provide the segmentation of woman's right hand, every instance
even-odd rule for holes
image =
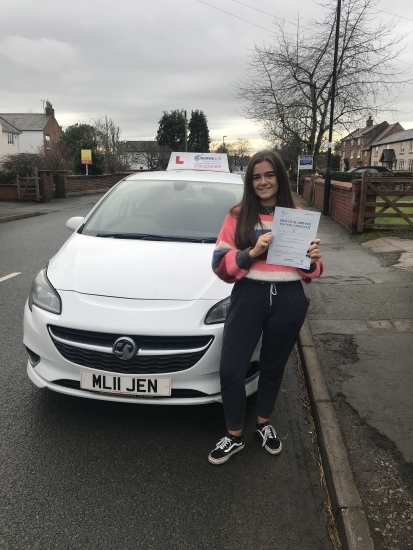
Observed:
[[[269,245],[273,240],[273,236],[271,232],[267,232],[267,233],[262,234],[258,239],[256,244],[249,252],[250,257],[254,259],[261,255],[262,254],[267,251]]]

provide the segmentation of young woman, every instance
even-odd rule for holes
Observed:
[[[291,208],[295,207],[286,171],[280,156],[276,152],[260,151],[251,158],[246,171],[243,197],[240,203],[231,210],[225,219],[216,243],[212,264],[213,269],[217,276],[229,283],[234,283],[225,324],[220,368],[221,388],[227,431],[227,435],[218,441],[208,458],[211,464],[221,464],[244,448],[243,429],[246,399],[245,388],[245,377],[252,355],[261,335],[260,374],[258,386],[256,432],[265,450],[274,455],[281,452],[282,444],[269,420],[273,411],[287,361],[296,341],[308,309],[308,301],[303,291],[302,280],[308,282],[322,274],[321,255],[318,238],[309,244],[308,252],[311,262],[310,269],[305,270],[266,263],[267,249],[273,238],[271,231],[275,207],[280,206]]]

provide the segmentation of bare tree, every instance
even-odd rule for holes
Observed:
[[[133,141],[127,142],[128,150],[129,151],[132,164],[141,164],[145,166],[150,170],[155,170],[160,168],[165,169],[168,164],[171,152],[170,146],[160,146],[156,140],[149,140],[147,141]]]
[[[238,138],[232,145],[232,154],[234,161],[235,166],[239,165],[240,169],[243,170],[249,159],[251,153],[253,149],[251,144],[249,140],[244,138]]]
[[[50,149],[43,145],[37,148],[36,153],[25,153],[9,154],[1,158],[0,165],[0,169],[10,174],[18,174],[22,176],[33,174],[35,169],[42,170],[49,170],[55,172],[58,170],[65,170],[70,169],[72,165],[69,152],[63,142],[53,143]]]
[[[210,143],[210,147],[209,145],[210,151],[211,153],[222,152],[223,147],[223,143],[221,140],[220,142],[218,138],[213,138]]]
[[[255,47],[249,62],[248,77],[237,85],[237,96],[244,104],[246,116],[262,125],[264,137],[280,148],[291,142],[298,144],[302,153],[318,155],[322,147],[328,128],[332,89],[332,77],[336,7],[336,0],[328,0],[324,5],[327,11],[324,19],[320,21],[310,21],[303,33],[299,20],[294,34],[289,34],[282,23],[275,22],[274,44]],[[396,61],[402,49],[405,35],[395,35],[396,19],[390,23],[373,25],[372,12],[380,0],[346,0],[343,5],[341,17],[334,122],[335,131],[352,128],[367,116],[392,111],[392,100],[411,79],[405,77],[408,69]]]
[[[14,175],[18,174],[22,176],[28,175],[32,175],[35,168],[41,169],[43,168],[42,159],[39,154],[33,153],[20,153],[16,154],[10,154],[4,155],[1,159],[0,168],[2,170],[10,175]]]
[[[98,147],[99,150],[104,154],[105,172],[108,173],[113,173],[122,172],[129,169],[129,156],[126,151],[125,142],[120,139],[121,132],[119,127],[115,125],[112,119],[106,115],[94,120],[94,125]]]
[[[55,172],[61,170],[69,170],[73,169],[73,164],[70,152],[67,146],[62,142],[52,144],[50,149],[46,148],[44,145],[38,148],[38,153],[39,161],[38,168],[49,170]]]

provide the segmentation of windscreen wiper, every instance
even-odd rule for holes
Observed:
[[[169,240],[169,238],[164,236],[148,234],[134,233],[98,233],[95,237],[110,238],[125,239],[158,240]]]
[[[204,243],[215,243],[217,238],[196,238],[176,236],[166,236],[149,234],[133,233],[98,233],[96,237],[108,238],[127,239],[133,239],[161,241],[183,242]]]

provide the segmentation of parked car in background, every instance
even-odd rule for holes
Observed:
[[[380,174],[389,175],[394,175],[392,171],[391,172],[388,168],[381,166],[364,166],[362,167],[358,167],[348,170],[348,173],[356,173],[354,172],[361,173],[367,171],[372,175],[382,175]]]

